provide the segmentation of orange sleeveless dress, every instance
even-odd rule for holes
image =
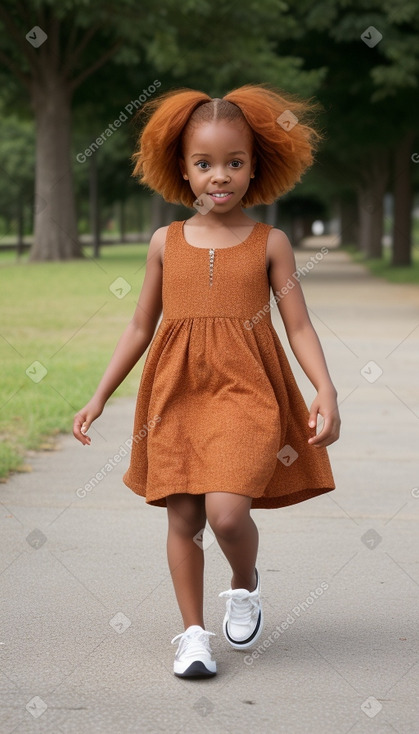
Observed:
[[[271,319],[270,285],[266,268],[266,246],[270,225],[256,223],[249,237],[240,244],[225,248],[201,248],[188,244],[183,235],[183,221],[174,221],[168,229],[163,262],[162,319],[150,345],[143,369],[136,404],[130,465],[123,477],[124,484],[152,505],[166,507],[166,496],[179,493],[198,495],[216,491],[253,497],[252,508],[276,508],[300,502],[335,489],[327,449],[310,446],[306,441],[317,432],[308,426],[309,413]]]

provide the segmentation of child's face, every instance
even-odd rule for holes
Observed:
[[[241,122],[220,120],[191,125],[185,136],[183,148],[183,157],[180,161],[182,175],[187,175],[192,190],[197,199],[204,194],[208,197],[207,201],[211,203],[211,211],[216,214],[223,214],[241,206],[241,201],[248,188],[255,164],[255,158],[252,154],[252,140],[250,130]]]

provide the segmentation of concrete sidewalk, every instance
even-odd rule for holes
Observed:
[[[2,711],[0,733],[100,734],[158,732],[178,734],[249,731],[301,734],[416,733],[419,727],[417,701],[419,661],[417,630],[419,589],[417,522],[419,507],[418,447],[419,389],[418,381],[419,293],[416,286],[397,286],[370,277],[362,266],[353,264],[345,253],[331,250],[301,280],[311,318],[321,340],[332,378],[338,391],[342,423],[341,439],[328,448],[337,487],[334,492],[285,509],[253,511],[260,533],[259,561],[265,617],[265,630],[255,649],[241,653],[229,648],[221,631],[225,605],[217,594],[230,586],[229,566],[215,541],[206,550],[206,628],[217,633],[211,642],[218,664],[218,676],[205,681],[181,681],[172,672],[175,649],[169,641],[183,630],[166,561],[166,510],[148,506],[121,482],[128,455],[94,487],[88,484],[131,435],[135,399],[111,400],[92,431],[92,446],[83,448],[72,436],[61,437],[57,451],[29,456],[32,473],[16,474],[0,487],[2,503],[1,544],[2,631],[1,652]],[[316,393],[290,351],[277,309],[273,320],[308,406]],[[297,251],[297,266],[304,267],[316,251]]]

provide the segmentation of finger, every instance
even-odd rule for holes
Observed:
[[[89,443],[91,442],[91,438],[86,434],[89,429],[92,421],[88,419],[85,419],[80,428],[80,432],[86,441]]]
[[[84,416],[77,414],[74,420],[73,427],[73,434],[83,445],[90,444],[91,440],[89,436],[85,435],[87,429],[87,423],[84,419]]]
[[[77,415],[74,419],[73,424],[73,433],[75,437],[79,437],[81,425],[82,423],[82,418],[78,416]]]
[[[330,445],[336,441],[337,439],[338,438],[332,435],[326,438],[321,442],[317,444],[314,445],[314,448],[324,448]]]
[[[84,445],[90,445],[91,441],[90,437],[86,435],[85,435],[79,431],[73,431],[74,436]]]
[[[318,409],[312,407],[310,411],[308,423],[309,427],[314,428],[316,427],[317,423],[317,415]]]
[[[310,443],[316,447],[314,448],[322,448],[327,446],[335,442],[339,437],[339,431],[335,427],[332,420],[332,424],[330,428],[325,426],[321,432]]]
[[[324,421],[323,427],[317,435],[308,439],[308,443],[312,445],[318,445],[325,440],[331,431],[331,424],[332,422],[330,417],[326,417]]]
[[[81,431],[80,430],[79,436],[77,436],[83,445],[90,445],[91,441],[91,438],[87,435],[86,435]]]
[[[88,430],[89,430],[93,421],[93,419],[89,418],[87,418],[83,423],[80,430],[81,430],[82,435],[87,439],[88,439],[89,444],[91,442],[91,438],[90,437],[86,435]]]

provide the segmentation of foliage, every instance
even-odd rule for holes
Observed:
[[[3,236],[7,231],[6,219],[9,223],[19,215],[19,207],[25,207],[32,210],[33,204],[35,153],[35,141],[34,126],[32,121],[22,119],[15,113],[6,114],[4,106],[0,111],[0,198],[1,206],[0,231]]]

